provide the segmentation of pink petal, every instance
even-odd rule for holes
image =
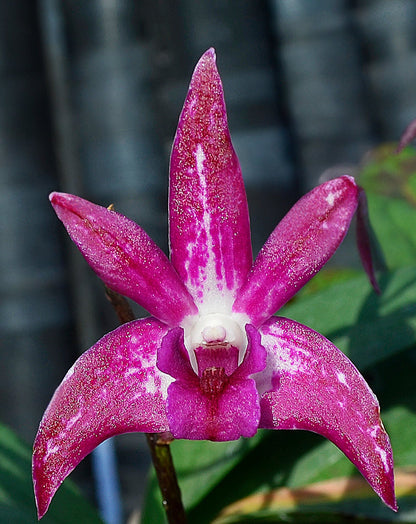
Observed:
[[[238,160],[231,143],[221,81],[216,67],[214,50],[210,49],[202,57],[196,67],[180,119],[171,157],[169,206],[171,261],[185,283],[198,306],[203,306],[205,312],[230,310],[237,290],[244,281],[252,263],[248,210],[245,192]]]
[[[58,216],[65,226],[70,236],[94,271],[110,288],[132,299],[141,305],[157,318],[172,326],[178,324],[185,316],[196,312],[196,308],[189,294],[165,255],[144,231],[136,224],[124,216],[75,196],[62,193],[52,193],[49,198]]]
[[[359,188],[359,199],[357,211],[357,229],[356,233],[358,249],[363,267],[375,291],[379,294],[381,293],[375,274],[371,249],[371,241],[370,234],[371,228],[369,220],[367,198],[364,189]]]
[[[156,351],[169,328],[155,319],[149,318],[126,324],[105,336],[80,357],[69,371],[56,391],[43,417],[34,443],[33,474],[36,500],[39,518],[45,514],[52,498],[59,486],[84,457],[103,441],[113,435],[134,431],[147,432],[160,432],[169,430],[165,410],[167,387],[171,379],[156,368]]]
[[[416,119],[413,119],[407,127],[403,133],[400,139],[399,144],[397,148],[396,153],[399,153],[416,138]]]
[[[239,292],[233,308],[234,312],[242,312],[248,315],[252,324],[258,326],[281,307],[308,281],[316,274],[334,253],[345,236],[358,202],[358,189],[353,178],[348,176],[343,176],[329,181],[312,190],[297,202],[274,230],[260,252],[245,283]]]
[[[177,379],[168,388],[167,414],[170,430],[175,438],[181,438],[201,440],[226,441],[253,436],[257,430],[260,416],[259,399],[254,380],[248,377],[265,367],[265,349],[259,344],[260,339],[259,332],[249,325],[247,331],[249,342],[243,362],[229,377],[224,371],[228,366],[224,362],[224,353],[220,357],[221,367],[217,366],[219,361],[215,351],[211,364],[204,358],[198,362],[211,366],[199,370],[199,376],[195,373],[190,364],[188,353],[183,342],[183,330],[179,328],[171,330],[164,339],[158,357],[158,368]],[[235,352],[230,350],[231,368],[234,368]]]
[[[332,441],[357,467],[375,491],[387,505],[393,509],[397,509],[394,491],[393,464],[392,452],[388,436],[383,427],[380,417],[378,400],[351,361],[330,342],[321,335],[302,325],[284,318],[272,318],[261,327],[262,343],[268,353],[267,369],[258,375],[258,386],[261,397],[261,415],[260,427],[279,429],[300,429],[313,431],[322,435]]]

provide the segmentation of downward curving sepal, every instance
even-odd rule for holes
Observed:
[[[169,328],[155,319],[149,318],[126,324],[105,336],[80,357],[69,371],[56,391],[43,417],[34,444],[33,467],[33,479],[39,519],[44,515],[54,494],[63,481],[85,456],[103,441],[113,435],[129,432],[161,432],[169,430],[165,410],[167,388],[172,379],[158,370],[156,366],[156,352]]]
[[[266,322],[260,329],[262,336],[262,344],[268,353],[266,370],[258,375],[257,385],[261,396],[261,416],[260,427],[273,429],[298,429],[309,430],[320,434],[332,441],[357,467],[375,491],[388,506],[396,511],[397,507],[394,491],[393,463],[392,452],[388,436],[384,429],[380,418],[378,401],[365,381],[353,364],[330,342],[321,335],[302,325],[290,320],[277,317]]]
[[[260,252],[245,283],[238,293],[232,310],[247,314],[252,324],[258,326],[281,307],[307,282],[316,274],[334,253],[345,236],[358,203],[358,189],[353,178],[348,176],[344,176],[329,181],[315,188],[299,200],[291,209],[274,230]]]
[[[233,148],[228,128],[222,85],[216,66],[214,49],[210,49],[201,58],[195,69],[181,116],[172,150],[170,172],[169,216],[171,261],[203,313],[216,312],[229,312],[237,290],[244,281],[252,263],[248,210],[245,192],[238,160]]]
[[[172,326],[178,324],[185,316],[197,312],[193,301],[168,259],[142,228],[124,216],[115,212],[73,195],[55,192],[50,195],[52,206],[73,240],[91,267],[110,288],[134,300],[157,318]]]

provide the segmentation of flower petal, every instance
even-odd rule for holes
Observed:
[[[149,318],[125,324],[105,336],[81,356],[69,371],[56,391],[42,419],[34,445],[33,476],[39,518],[44,515],[54,494],[62,482],[84,457],[103,441],[113,435],[132,431],[151,432],[160,432],[169,430],[165,410],[167,388],[171,378],[156,369],[156,353],[163,337],[169,328],[155,319]]]
[[[257,331],[249,325],[247,332],[249,341],[244,360],[240,367],[230,376],[226,376],[224,368],[214,366],[201,370],[199,377],[191,367],[188,354],[183,341],[183,330],[179,328],[171,330],[164,339],[158,355],[158,368],[177,379],[168,387],[167,413],[170,430],[175,438],[182,438],[200,440],[227,441],[252,436],[257,432],[260,414],[259,399],[254,380],[249,375],[265,367],[265,351],[259,342],[260,337]],[[230,351],[230,358],[234,359],[234,353]]]
[[[187,286],[196,303],[204,313],[215,312],[229,312],[237,290],[245,279],[252,263],[248,210],[245,192],[238,160],[231,143],[221,81],[216,67],[214,50],[210,49],[204,54],[195,68],[190,87],[179,122],[171,157],[169,207],[171,260],[175,268]]]
[[[375,491],[387,505],[393,509],[397,509],[394,491],[393,464],[392,452],[388,436],[384,429],[380,418],[378,401],[360,373],[341,351],[321,335],[302,325],[284,318],[272,318],[261,327],[262,343],[268,353],[268,360],[266,370],[258,375],[258,387],[261,398],[261,415],[260,427],[264,428],[309,430],[320,434],[332,441],[357,467]]]
[[[235,312],[247,313],[251,324],[258,326],[281,307],[308,281],[316,274],[334,253],[346,234],[358,202],[358,189],[353,178],[348,176],[343,176],[329,181],[312,190],[297,202],[274,230],[260,252],[245,283],[239,292],[233,308]]]
[[[137,224],[120,214],[73,195],[55,192],[50,195],[51,202],[58,216],[63,223],[72,239],[94,271],[110,288],[134,300],[156,317],[172,326],[178,324],[185,316],[197,312],[192,299],[166,256],[143,230]]]

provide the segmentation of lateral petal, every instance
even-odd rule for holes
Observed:
[[[252,259],[247,201],[238,160],[232,145],[228,127],[222,84],[216,66],[214,49],[209,49],[202,57],[196,66],[180,118],[171,156],[170,175],[169,214],[171,261],[183,280],[202,313],[230,311],[237,289],[242,285],[252,264]]]
[[[273,429],[298,429],[309,430],[320,434],[332,441],[355,465],[367,480],[373,489],[388,506],[396,511],[397,507],[394,491],[393,460],[390,442],[381,422],[378,401],[366,382],[359,372],[343,353],[324,337],[303,325],[288,319],[276,317],[265,323],[259,330],[262,335],[262,344],[269,355],[265,371],[255,376],[261,398],[261,419],[259,427]]]
[[[251,324],[258,326],[281,307],[307,282],[316,274],[334,253],[344,238],[358,203],[358,189],[353,178],[348,176],[342,176],[320,185],[301,198],[291,209],[274,230],[260,252],[244,285],[239,291],[233,307],[233,311],[247,313]]]
[[[39,519],[44,515],[56,490],[81,460],[103,441],[113,435],[129,432],[161,432],[169,430],[165,409],[167,390],[171,378],[158,370],[156,366],[156,352],[169,328],[154,318],[148,318],[127,323],[106,335],[80,357],[69,371],[56,391],[43,417],[34,443],[33,472],[35,494]]]
[[[55,192],[50,195],[52,206],[73,240],[91,267],[110,288],[132,299],[141,305],[157,318],[172,326],[178,324],[185,316],[196,312],[196,308],[191,297],[166,256],[145,232],[142,228],[126,217],[120,214],[73,195]]]

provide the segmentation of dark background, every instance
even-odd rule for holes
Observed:
[[[241,162],[248,193],[255,253],[297,196],[318,183],[321,172],[334,165],[350,166],[358,163],[371,146],[385,140],[397,140],[408,122],[416,117],[416,3],[412,0],[123,0],[17,0],[0,2],[0,346],[0,420],[15,428],[27,441],[32,441],[42,414],[54,390],[77,355],[116,324],[114,313],[104,298],[102,287],[67,239],[47,200],[51,190],[72,192],[104,205],[115,203],[116,209],[137,221],[166,250],[166,206],[169,151],[193,67],[207,47],[216,47],[218,66],[223,80],[233,141]],[[147,457],[137,436],[117,440],[122,485],[130,486],[125,499],[126,515],[136,505]],[[88,462],[78,475],[88,479]]]

